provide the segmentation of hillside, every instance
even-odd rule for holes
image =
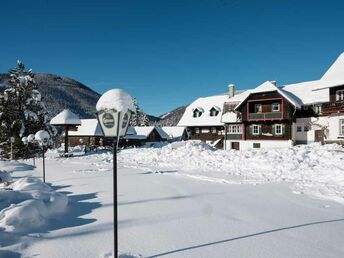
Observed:
[[[80,116],[80,118],[90,118],[94,117],[95,107],[100,95],[99,94],[83,84],[75,80],[69,78],[51,74],[37,73],[34,78],[38,85],[38,88],[49,112],[51,116],[54,116],[64,109],[67,108]],[[9,74],[4,74],[0,74],[0,89],[2,90],[6,87],[9,78]]]
[[[77,81],[67,77],[44,73],[36,73],[34,78],[38,85],[38,88],[42,95],[42,99],[43,99],[52,118],[54,116],[66,108],[79,115],[80,118],[95,118],[95,107],[100,95],[85,85]],[[166,126],[177,125],[186,107],[180,107],[159,117],[152,116],[147,114],[149,120],[149,124],[152,125]],[[9,73],[0,73],[0,90],[4,89],[8,83],[9,77]]]

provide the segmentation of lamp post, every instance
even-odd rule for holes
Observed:
[[[35,135],[35,139],[39,144],[42,148],[42,152],[43,166],[43,181],[45,184],[45,154],[44,152],[45,148],[48,144],[50,137],[49,133],[48,132],[44,130],[39,130]]]
[[[35,141],[35,135],[33,134],[29,134],[27,138],[28,142],[29,143],[33,144]],[[33,153],[33,166],[35,166],[35,153]]]
[[[14,156],[13,153],[13,144],[15,141],[15,137],[10,137],[10,145],[11,151],[10,158],[12,161]]]
[[[131,96],[122,90],[118,89],[113,89],[104,93],[99,100],[96,107],[97,111],[96,115],[99,123],[100,123],[104,136],[113,138],[113,198],[114,202],[113,206],[114,220],[114,257],[117,257],[118,253],[118,214],[117,205],[118,201],[117,184],[117,147],[120,137],[125,135],[130,121],[131,114],[135,112],[135,109],[133,105],[133,101]]]

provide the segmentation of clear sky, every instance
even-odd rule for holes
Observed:
[[[21,59],[27,66],[37,72],[46,72],[71,77],[89,86],[100,94],[111,88],[122,88],[137,98],[142,109],[150,114],[159,115],[181,105],[189,103],[199,96],[206,96],[226,92],[228,83],[235,83],[237,90],[254,87],[267,80],[276,80],[279,85],[319,78],[340,53],[344,51],[344,1],[260,0],[161,0],[87,1],[62,0],[56,1],[19,1],[1,1],[0,22],[1,26],[0,49],[0,72],[4,72],[15,65],[16,59]]]

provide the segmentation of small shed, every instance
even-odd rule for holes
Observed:
[[[51,119],[50,123],[51,125],[64,127],[65,146],[65,150],[64,152],[66,156],[68,152],[68,131],[76,128],[76,126],[81,125],[81,121],[77,115],[71,111],[67,109],[65,109],[57,115]]]
[[[97,119],[81,119],[81,125],[77,126],[77,130],[75,130],[69,131],[69,135],[70,143],[72,146],[79,145],[80,143],[81,138],[87,146],[95,146],[99,145],[99,143],[100,139],[104,137],[101,127],[99,124]]]

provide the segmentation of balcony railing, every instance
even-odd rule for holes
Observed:
[[[324,103],[322,106],[322,113],[335,113],[339,111],[340,112],[344,112],[344,101],[332,102]]]
[[[281,119],[282,117],[282,112],[268,112],[266,113],[249,113],[248,115],[248,119],[251,120],[266,120]]]

